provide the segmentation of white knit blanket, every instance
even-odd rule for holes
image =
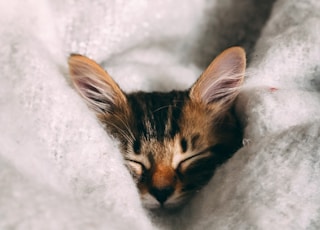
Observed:
[[[0,6],[0,229],[52,230],[151,229],[320,229],[320,9],[320,0],[295,1],[289,0],[266,1],[248,0],[207,1],[203,0],[156,0],[152,1],[140,0],[127,1],[103,0],[50,0],[7,1],[1,0]],[[136,188],[122,161],[116,142],[107,135],[94,116],[71,86],[68,78],[67,59],[71,52],[87,55],[103,65],[125,91],[185,89],[191,85],[210,61],[222,50],[233,45],[243,45],[248,52],[249,58],[246,81],[237,103],[237,111],[245,131],[244,147],[219,169],[208,185],[200,191],[183,211],[176,213],[149,213],[142,208]]]

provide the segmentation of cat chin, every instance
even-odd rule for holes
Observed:
[[[151,211],[162,211],[160,210],[167,211],[172,211],[180,209],[183,206],[180,204],[165,204],[161,205],[160,203],[155,203],[153,204],[143,204],[144,208],[145,208]]]
[[[161,210],[172,210],[170,211],[181,209],[187,202],[188,204],[189,199],[183,198],[185,199],[180,198],[180,199],[175,197],[169,198],[165,203],[161,205],[152,195],[148,194],[143,196],[142,201],[143,207],[152,211]]]

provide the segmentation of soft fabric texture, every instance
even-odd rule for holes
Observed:
[[[318,0],[295,1],[285,0],[270,1],[246,0],[207,1],[203,0],[177,1],[158,0],[112,1],[93,0],[23,1],[0,2],[0,64],[0,110],[0,229],[224,229],[320,229],[320,4]],[[245,83],[236,103],[236,110],[244,129],[244,146],[228,162],[218,169],[209,184],[200,191],[183,210],[173,213],[150,213],[142,208],[136,188],[128,172],[123,165],[117,142],[105,132],[95,117],[72,87],[68,77],[67,59],[71,52],[87,55],[103,65],[125,91],[184,89],[190,87],[206,66],[220,51],[234,45],[242,45],[248,52],[248,66]]]

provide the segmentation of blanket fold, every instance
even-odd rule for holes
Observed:
[[[320,139],[320,13],[320,4],[318,0],[295,1],[285,0],[269,0],[262,3],[256,0],[239,1],[235,0],[208,2],[204,0],[177,1],[157,0],[150,2],[142,0],[130,1],[74,0],[60,1],[13,1],[0,3],[0,61],[1,65],[0,78],[0,229],[140,229],[320,229]],[[223,49],[234,45],[242,45],[247,49],[249,58],[246,82],[236,103],[236,110],[244,129],[244,146],[225,164],[219,169],[206,187],[202,190],[181,210],[173,213],[149,212],[143,209],[135,186],[123,163],[116,141],[109,136],[71,86],[68,78],[67,59],[71,52],[86,55],[103,65],[125,91],[184,89],[190,87],[207,64]]]

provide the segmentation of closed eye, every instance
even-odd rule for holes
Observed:
[[[178,165],[177,168],[180,172],[184,172],[192,163],[200,159],[201,159],[213,156],[212,155],[213,149],[214,151],[215,146],[211,146],[198,153],[191,156],[187,158],[182,160]]]
[[[135,179],[139,180],[140,178],[146,170],[146,168],[144,164],[138,161],[131,159],[125,158],[127,167],[129,168],[129,170]]]

